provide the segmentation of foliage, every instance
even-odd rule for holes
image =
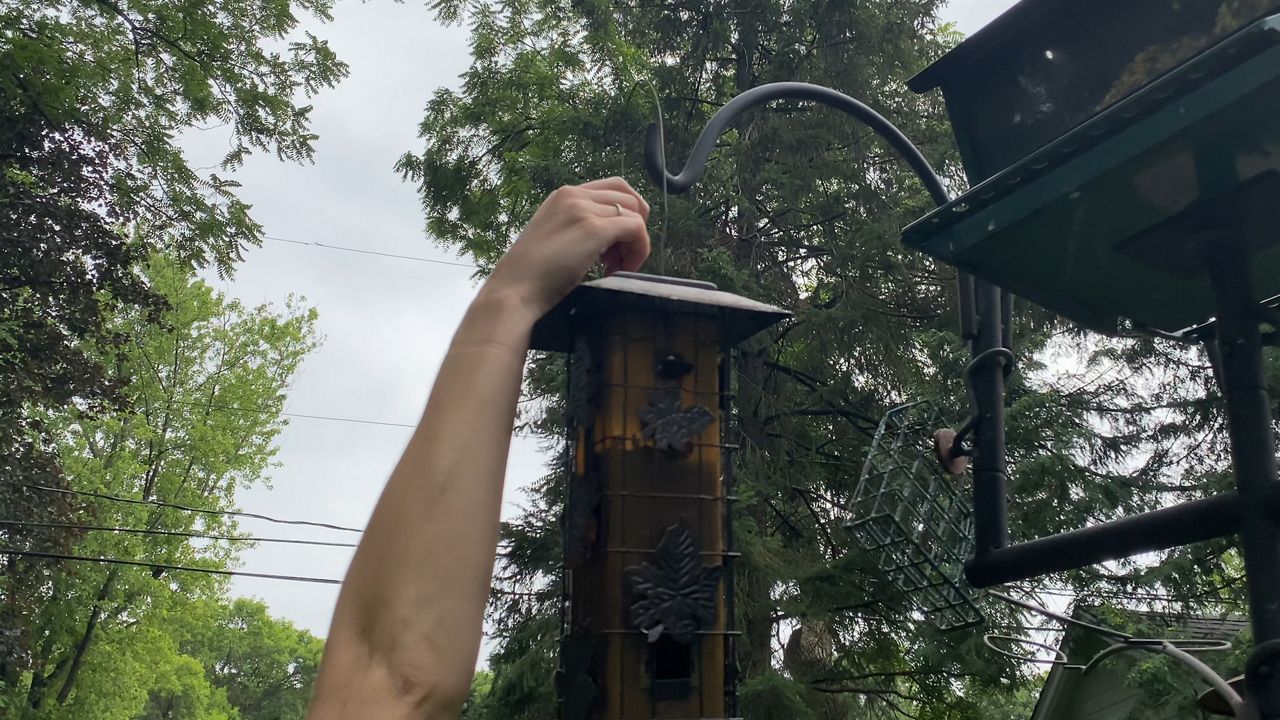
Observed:
[[[484,717],[493,685],[493,675],[490,671],[480,670],[474,675],[468,697],[463,706],[459,716],[460,720],[476,720]]]
[[[274,451],[273,440],[283,426],[284,389],[304,355],[314,347],[315,313],[294,301],[284,308],[249,308],[222,297],[175,262],[157,258],[147,267],[148,282],[167,302],[158,324],[145,313],[122,311],[108,325],[134,342],[103,350],[119,356],[114,371],[129,407],[87,418],[73,408],[44,414],[71,487],[77,490],[216,509],[233,509],[237,490],[263,481]],[[180,572],[170,575],[155,569],[14,558],[0,582],[0,606],[33,596],[39,604],[33,614],[15,616],[3,630],[30,653],[6,658],[5,688],[11,700],[20,699],[27,715],[40,718],[40,712],[83,713],[85,717],[110,717],[101,688],[78,690],[100,664],[113,665],[111,645],[137,643],[148,652],[170,652],[146,639],[146,627],[174,641],[163,627],[150,624],[153,614],[164,615],[180,597],[187,601],[218,598],[226,581],[214,575]],[[219,569],[231,566],[242,543],[200,543],[181,536],[91,532],[74,542],[75,554]],[[235,534],[236,525],[228,516],[199,514],[151,505],[80,499],[78,523],[168,531]],[[267,703],[263,690],[227,682],[227,693],[233,702]],[[24,547],[23,528],[0,529],[6,547]],[[142,684],[120,700],[124,707],[147,699],[151,685]],[[102,668],[98,676],[110,685],[112,672]],[[131,687],[123,683],[106,695],[116,696]],[[43,490],[23,489],[24,494],[40,496]],[[173,682],[188,681],[176,669]],[[255,618],[232,616],[243,625]]]
[[[340,80],[347,72],[324,41],[306,32],[295,38],[299,11],[328,21],[331,0],[262,3],[239,0],[176,3],[163,0],[66,0],[57,3],[5,0],[0,7],[0,81],[7,103],[37,114],[72,138],[88,138],[115,153],[107,188],[120,211],[136,215],[149,243],[168,246],[185,262],[212,263],[227,272],[243,244],[258,242],[261,229],[249,219],[248,206],[234,196],[235,183],[215,174],[203,175],[189,166],[175,140],[184,130],[212,123],[227,127],[231,142],[222,166],[233,169],[256,149],[289,161],[310,161],[315,137],[308,127],[310,107],[297,102]]]
[[[261,231],[236,193],[236,183],[217,174],[240,164],[253,151],[271,152],[284,161],[309,162],[315,138],[309,127],[307,98],[342,78],[347,70],[323,41],[307,33],[297,38],[298,12],[328,20],[330,0],[178,2],[163,0],[0,0],[0,379],[0,456],[6,477],[55,487],[64,481],[40,413],[73,405],[89,414],[121,406],[115,356],[103,349],[126,342],[121,328],[107,329],[107,320],[123,307],[157,314],[163,299],[149,287],[139,265],[154,252],[163,252],[189,266],[210,264],[227,274],[244,246],[260,243]],[[177,142],[183,131],[216,128],[227,134],[230,148],[217,171],[190,167]],[[69,509],[53,498],[33,503],[0,492],[0,509],[49,522],[64,519]],[[40,547],[65,550],[65,540],[45,535]]]
[[[194,664],[196,677],[202,677],[210,687],[225,695],[227,703],[246,720],[256,719],[301,720],[306,714],[323,647],[322,641],[287,622],[271,618],[264,603],[241,598],[230,602],[201,602],[183,616],[178,647]],[[174,694],[166,688],[152,688],[146,720],[191,717],[172,710]]]
[[[77,404],[92,413],[119,403],[118,384],[110,379],[108,367],[116,361],[108,351],[94,357],[88,346],[111,348],[121,339],[102,325],[105,312],[122,303],[155,313],[162,304],[135,272],[137,247],[115,228],[130,218],[116,206],[111,191],[114,159],[105,145],[51,123],[46,117],[5,97],[0,98],[0,379],[0,469],[6,479],[59,487],[64,483],[50,435],[36,410]],[[65,523],[72,508],[64,496],[35,498],[0,486],[0,507],[6,516]],[[65,552],[72,535],[36,529],[24,534],[20,549]],[[17,659],[25,650],[8,636],[0,644],[0,658]],[[31,604],[9,602],[2,612],[13,617],[33,611]],[[16,595],[32,601],[35,588],[28,588]],[[12,617],[0,620],[0,626],[11,627]]]

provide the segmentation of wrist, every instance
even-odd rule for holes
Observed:
[[[523,359],[527,351],[532,328],[538,317],[537,310],[519,294],[503,288],[493,287],[486,282],[471,304],[453,340],[452,350],[487,347],[507,350]]]

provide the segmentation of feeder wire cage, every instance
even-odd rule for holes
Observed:
[[[900,406],[889,411],[877,429],[857,487],[850,504],[847,526],[863,550],[875,560],[880,571],[912,602],[928,622],[943,631],[976,626],[984,622],[974,591],[963,577],[964,564],[974,550],[973,510],[965,494],[966,479],[949,474],[941,465],[934,449],[933,432],[948,425],[931,402],[923,401]]]

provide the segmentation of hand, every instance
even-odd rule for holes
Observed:
[[[649,255],[650,241],[646,227],[650,206],[624,179],[613,177],[574,186],[565,186],[554,191],[540,207],[515,242],[499,262],[484,288],[485,292],[513,293],[521,307],[528,310],[535,321],[567,295],[597,262],[604,261],[608,273],[637,270]]]

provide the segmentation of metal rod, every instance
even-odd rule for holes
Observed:
[[[971,373],[972,390],[977,418],[976,430],[977,440],[974,450],[974,491],[975,556],[979,559],[1008,545],[1007,502],[1007,467],[1004,419],[1004,368],[1002,363],[990,362]],[[1002,294],[1000,288],[979,279],[975,284],[979,316],[979,333],[974,345],[974,352],[977,357],[1003,347]]]
[[[1129,640],[1133,638],[1131,634],[1111,628],[1087,622],[1049,610],[1039,605],[1021,600],[1000,592],[990,591],[990,595],[1004,602],[1059,621],[1065,624],[1076,626],[1095,633],[1122,640]]]
[[[728,633],[724,639],[724,686],[727,715],[734,716],[738,715],[737,684],[737,665],[735,636],[736,630],[736,612],[735,597],[736,587],[735,558],[741,554],[736,551],[733,519],[734,509],[730,499],[734,499],[735,443],[729,441],[736,440],[733,408],[734,352],[731,348],[721,358],[719,364],[722,420],[721,429],[721,442],[725,447],[722,457],[722,492],[727,500],[724,505],[724,523],[727,555],[724,560],[725,629]]]
[[[966,564],[966,577],[976,587],[985,587],[1034,578],[1047,574],[1080,568],[1103,562],[1231,535],[1240,529],[1242,515],[1249,506],[1255,506],[1261,515],[1280,516],[1280,492],[1273,489],[1264,495],[1255,495],[1245,501],[1234,491],[1027,542],[1016,544],[974,559]],[[1274,577],[1278,575],[1274,565],[1267,572]]]
[[[1226,400],[1229,431],[1237,490],[1242,499],[1240,525],[1241,542],[1247,580],[1254,641],[1259,645],[1280,639],[1280,524],[1275,516],[1267,511],[1262,500],[1275,494],[1277,486],[1276,449],[1262,360],[1262,341],[1257,302],[1252,293],[1246,248],[1236,242],[1208,246],[1205,256],[1218,310],[1217,339],[1221,362],[1221,390]],[[1280,668],[1265,663],[1265,671],[1255,673],[1247,680],[1262,719],[1280,718]]]

